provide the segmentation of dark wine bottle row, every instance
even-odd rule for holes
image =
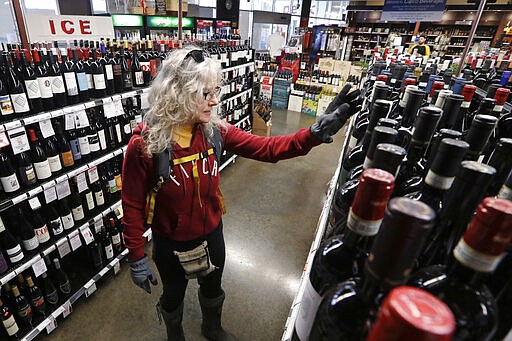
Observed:
[[[512,326],[510,301],[512,287],[510,279],[512,228],[512,204],[510,192],[512,177],[512,114],[502,106],[511,91],[506,87],[495,87],[482,100],[476,101],[474,78],[453,81],[450,72],[439,72],[434,64],[415,77],[411,66],[393,63],[388,67],[384,62],[372,64],[371,75],[361,88],[367,100],[355,118],[348,148],[345,153],[325,236],[314,257],[294,328],[293,340],[353,340],[376,337],[374,333],[383,333],[391,322],[381,322],[377,317],[389,308],[386,303],[398,286],[407,284],[429,292],[445,303],[453,315],[455,328],[445,339],[468,340],[502,339]]]

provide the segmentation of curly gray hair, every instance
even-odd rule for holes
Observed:
[[[221,68],[218,62],[204,55],[204,61],[197,63],[193,57],[186,58],[191,51],[200,49],[196,47],[188,47],[171,52],[163,62],[160,69],[149,90],[149,101],[150,107],[144,118],[145,129],[142,135],[146,153],[150,155],[161,152],[167,148],[173,141],[173,134],[175,127],[192,123],[196,114],[198,106],[204,99],[203,94],[205,90],[215,88],[221,81]],[[213,134],[212,127],[216,126],[225,129],[225,123],[213,109],[209,123],[203,125],[206,134]]]

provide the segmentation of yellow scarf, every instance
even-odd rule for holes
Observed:
[[[194,127],[194,125],[187,125],[185,126],[179,126],[175,128],[174,133],[174,139],[177,144],[183,148],[187,148],[190,147],[192,138],[192,134]]]

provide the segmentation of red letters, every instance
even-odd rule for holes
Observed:
[[[74,30],[73,26],[68,27],[68,23],[69,25],[73,25],[73,22],[68,20],[65,20],[61,21],[61,27],[63,32],[67,34],[71,34],[73,33],[75,29]]]
[[[55,26],[53,20],[49,20],[50,27],[51,33],[52,34],[56,34],[55,30]]]
[[[92,34],[91,30],[90,21],[88,20],[79,20],[80,28],[82,34]]]

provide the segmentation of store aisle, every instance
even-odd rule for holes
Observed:
[[[343,140],[343,133],[338,133],[333,144],[320,146],[312,150],[308,156],[269,164],[240,158],[222,172],[221,186],[225,197],[228,212],[224,218],[224,231],[227,248],[227,259],[223,283],[227,296],[223,315],[224,327],[235,334],[241,341],[267,341],[280,340],[293,298],[298,288],[299,281],[310,245],[312,241],[327,185],[335,170]],[[153,293],[148,295],[131,283],[128,265],[124,264],[116,279],[110,279],[98,285],[98,291],[84,302],[78,302],[74,311],[54,332],[41,339],[58,341],[87,340],[166,340],[164,326],[159,326],[155,310],[161,287],[153,287]],[[197,283],[190,280],[185,303],[184,329],[188,341],[205,340],[200,333],[201,314],[197,297]],[[273,118],[273,136],[293,132],[301,127],[309,127],[316,118],[294,112],[275,110]]]

